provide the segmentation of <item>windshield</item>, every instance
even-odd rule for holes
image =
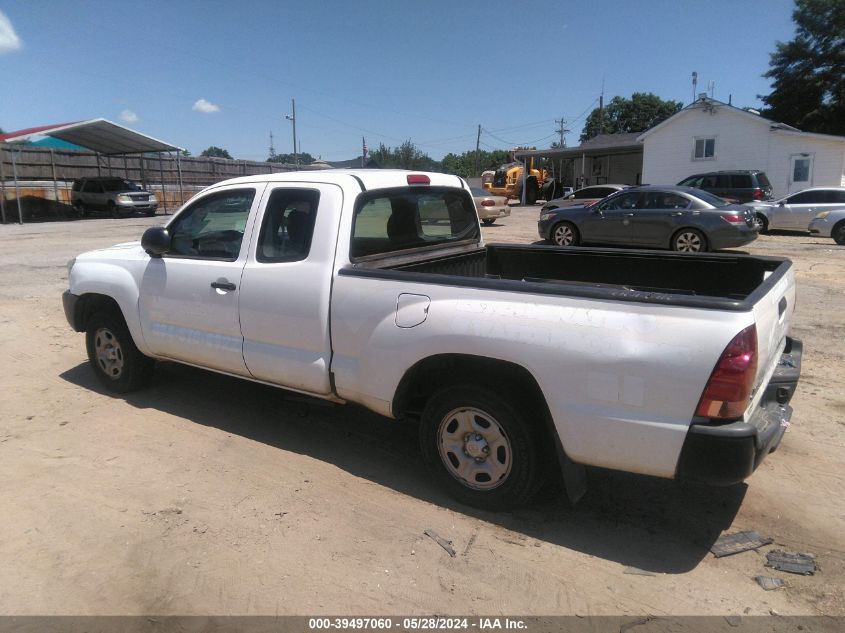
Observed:
[[[102,181],[102,184],[105,190],[110,192],[129,191],[141,191],[140,187],[128,180],[122,179],[111,179]]]
[[[432,187],[420,188],[402,188],[372,191],[360,196],[356,206],[349,256],[353,259],[366,256],[468,240],[479,241],[478,219],[472,198],[462,189]]]

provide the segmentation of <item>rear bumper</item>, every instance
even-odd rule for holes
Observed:
[[[725,486],[736,484],[750,476],[768,454],[775,451],[779,445],[792,416],[792,409],[788,404],[792,397],[799,381],[802,352],[802,344],[798,340],[787,338],[787,344],[775,372],[765,390],[758,407],[747,421],[739,421],[723,425],[691,424],[676,468],[676,479]]]

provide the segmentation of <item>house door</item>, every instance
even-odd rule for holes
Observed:
[[[801,153],[803,154],[794,154],[790,156],[790,176],[788,193],[794,193],[812,186],[813,156],[812,154]]]

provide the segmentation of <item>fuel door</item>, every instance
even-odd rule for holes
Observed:
[[[398,296],[395,322],[398,327],[403,328],[412,328],[421,324],[426,320],[430,304],[430,299],[428,296],[408,293],[403,293]]]

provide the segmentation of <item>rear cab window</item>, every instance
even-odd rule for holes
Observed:
[[[350,260],[411,249],[424,248],[462,242],[478,242],[480,235],[478,220],[473,200],[465,190],[445,187],[427,187],[418,189],[402,187],[393,189],[375,190],[360,195],[356,204],[350,246]]]

